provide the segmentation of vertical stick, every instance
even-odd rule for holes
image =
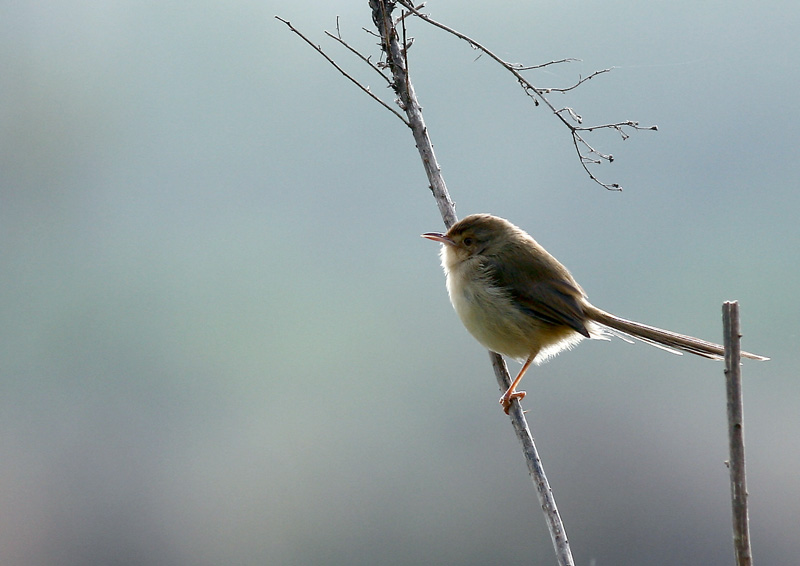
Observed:
[[[450,199],[442,174],[434,153],[428,130],[422,116],[422,110],[409,77],[405,54],[408,47],[405,43],[401,46],[392,13],[395,4],[394,0],[369,0],[374,22],[382,39],[382,46],[394,78],[393,87],[398,95],[404,109],[433,192],[445,225],[449,228],[457,219],[454,205]],[[521,443],[531,477],[537,490],[538,497],[545,515],[559,566],[573,566],[574,563],[564,527],[526,420],[518,402],[514,402],[509,415],[516,433]],[[510,384],[511,379],[501,355],[490,353],[494,371],[503,392]]]
[[[750,543],[745,466],[743,411],[741,379],[741,358],[738,301],[723,303],[723,321],[725,356],[725,365],[729,443],[730,458],[728,464],[730,473],[734,548],[737,566],[752,566],[752,557]]]

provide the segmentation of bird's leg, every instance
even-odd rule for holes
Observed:
[[[500,399],[499,401],[503,408],[505,413],[508,414],[511,404],[514,399],[522,399],[526,396],[526,391],[516,391],[516,387],[535,358],[536,354],[535,353],[528,357],[528,358],[513,381],[510,386]]]

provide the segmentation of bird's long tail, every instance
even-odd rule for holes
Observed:
[[[628,320],[615,316],[585,302],[583,311],[589,319],[603,326],[659,347],[664,347],[669,350],[687,352],[712,359],[724,359],[724,347],[718,344]],[[763,361],[769,358],[742,351],[741,357]]]

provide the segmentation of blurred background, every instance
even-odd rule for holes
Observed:
[[[0,279],[0,548],[6,565],[285,565],[555,564],[545,523],[484,350],[464,331],[448,301],[436,245],[418,236],[443,227],[409,132],[395,117],[365,96],[273,16],[289,20],[389,102],[393,99],[377,75],[322,33],[337,27],[351,44],[378,59],[367,1],[69,2],[3,2],[0,47]],[[509,74],[456,39],[409,18],[411,74],[458,214],[493,212],[525,228],[570,269],[597,306],[629,318],[720,342],[722,301],[740,300],[744,349],[773,357],[770,362],[743,365],[753,553],[758,564],[791,564],[800,553],[800,400],[797,291],[800,260],[800,111],[797,104],[800,7],[793,4],[590,2],[527,3],[432,0],[428,12],[515,62],[534,64],[567,57],[582,59],[528,75],[540,87],[563,87],[601,68],[615,68],[553,103],[574,107],[589,125],[633,119],[660,129],[623,140],[611,131],[586,137],[616,161],[593,169],[602,180],[624,186],[620,194],[591,183],[577,162],[568,133],[546,109],[534,107]],[[579,564],[732,565],[723,364],[616,341],[586,343],[526,375],[524,404]]]

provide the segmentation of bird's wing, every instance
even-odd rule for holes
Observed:
[[[484,268],[489,279],[496,285],[504,289],[524,313],[550,324],[567,326],[586,337],[591,337],[585,325],[586,318],[580,300],[583,294],[580,288],[563,279],[563,277],[553,278],[558,274],[541,273],[541,278],[533,279],[522,269],[513,262],[503,261],[500,269],[501,261],[490,260],[484,261]]]

